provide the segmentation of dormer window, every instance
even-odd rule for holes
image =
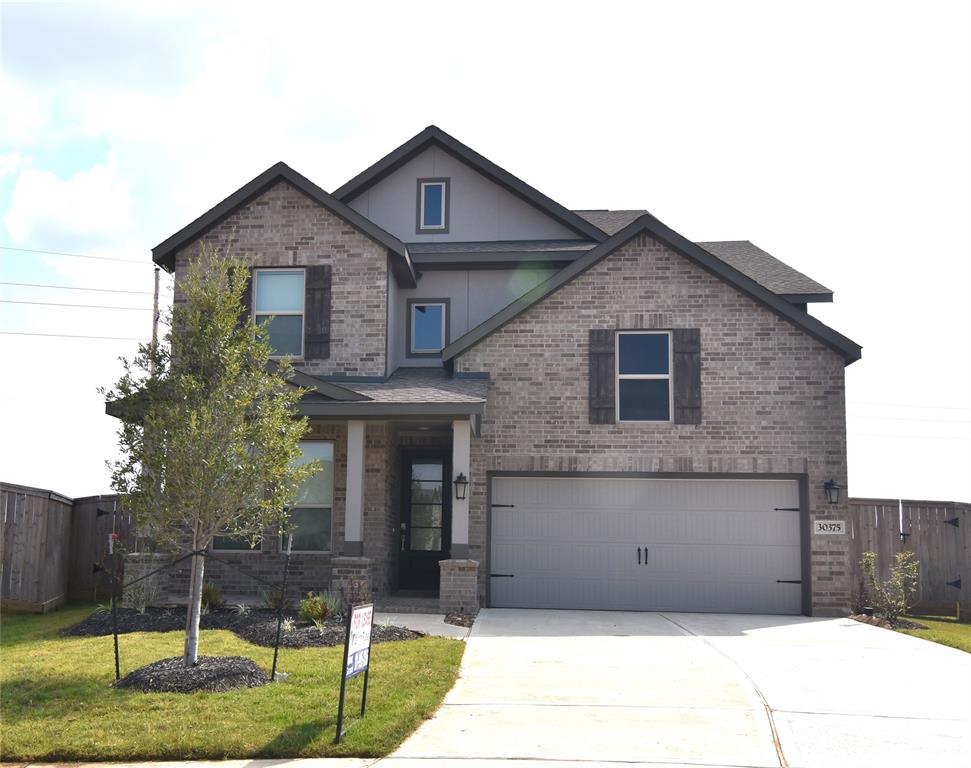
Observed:
[[[417,233],[448,233],[449,198],[449,178],[427,178],[418,180],[417,223]]]

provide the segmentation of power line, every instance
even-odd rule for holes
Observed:
[[[41,284],[14,282],[0,281],[0,285],[58,289],[118,293],[137,294],[152,295],[153,291],[142,291],[106,288],[96,288],[73,286],[49,284]]]
[[[152,262],[148,262],[141,260],[121,258],[119,257],[110,257],[82,254],[22,248],[9,246],[0,246],[0,249],[20,252],[24,253],[39,254],[67,257],[81,258],[138,264],[148,266],[154,266]]]
[[[59,334],[53,333],[14,332],[8,331],[0,331],[0,335],[14,335],[23,336],[83,339],[117,340],[130,341],[147,342],[147,340],[142,338],[105,336],[82,335]]]
[[[850,418],[856,418],[878,420],[901,421],[907,422],[928,423],[961,424],[970,424],[971,420],[959,419],[926,419],[902,417],[895,417],[875,415],[859,414],[849,414]]]
[[[971,411],[971,406],[953,406],[923,405],[892,403],[866,402],[864,401],[847,401],[851,404],[877,406],[908,408],[938,410],[950,410]]]
[[[857,433],[851,432],[847,434],[851,437],[856,437],[860,436],[865,437],[888,438],[912,439],[935,440],[966,440],[971,441],[971,436],[949,436],[917,435],[887,434],[863,433]]]
[[[152,311],[151,307],[132,307],[99,305],[78,304],[64,303],[25,301],[0,299],[0,303],[61,307],[83,308],[106,309]]]

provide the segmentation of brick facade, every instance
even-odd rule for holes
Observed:
[[[479,562],[468,559],[451,559],[440,561],[440,591],[439,606],[442,613],[475,614],[479,608],[479,591],[478,584]]]
[[[204,242],[220,249],[231,243],[232,252],[249,260],[254,267],[295,267],[328,264],[332,266],[331,354],[327,360],[294,361],[294,366],[312,375],[382,376],[386,373],[386,342],[388,259],[387,250],[282,180],[254,200],[242,207],[204,236]],[[188,261],[198,256],[198,241],[176,253],[175,270],[176,283],[184,277]]]
[[[489,373],[491,384],[480,438],[473,440],[470,500],[470,557],[480,561],[479,596],[485,598],[487,558],[486,472],[497,470],[568,472],[590,471],[796,473],[808,475],[810,514],[815,519],[846,517],[846,503],[828,505],[822,486],[829,477],[846,484],[844,361],[842,357],[762,306],[646,235],[639,236],[457,358],[456,371]],[[661,423],[590,424],[588,416],[588,331],[595,328],[626,329],[700,328],[702,349],[702,422],[699,426]],[[844,613],[850,596],[846,581],[848,542],[836,536],[819,536],[811,541],[813,614]]]

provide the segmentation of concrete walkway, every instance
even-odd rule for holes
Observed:
[[[449,624],[444,621],[444,614],[406,613],[384,612],[375,612],[374,619],[375,624],[390,624],[422,632],[427,635],[446,637],[464,640],[469,636],[470,628]]]
[[[427,757],[461,762],[468,768],[511,759],[595,763],[641,763],[655,765],[803,767],[928,765],[968,768],[971,745],[971,655],[845,619],[713,615],[504,610],[482,610],[470,635],[459,681],[434,718],[424,724],[386,763],[402,767]]]

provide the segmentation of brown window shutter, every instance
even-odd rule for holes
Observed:
[[[610,329],[590,329],[589,334],[589,423],[594,424],[615,424],[615,360],[614,331]]]
[[[240,300],[241,306],[241,310],[239,318],[240,325],[242,325],[250,319],[252,312],[253,288],[253,276],[252,269],[243,266],[247,273],[247,279],[244,290]]]
[[[331,279],[332,271],[330,265],[314,265],[306,268],[305,342],[304,359],[328,359],[330,354]]]
[[[701,378],[701,360],[700,329],[676,329],[672,330],[673,354],[674,422],[680,424],[700,424],[702,415]]]

